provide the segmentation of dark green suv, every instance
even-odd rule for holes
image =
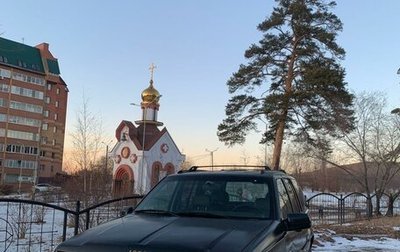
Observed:
[[[167,177],[157,184],[130,214],[123,217],[88,230],[59,245],[55,251],[62,252],[94,251],[98,252],[107,251],[119,252],[162,251],[310,251],[313,239],[310,220],[307,214],[304,197],[294,178],[281,171],[272,171],[267,168],[253,167],[234,167],[230,166],[216,171],[210,171],[210,167],[193,167],[188,170]]]

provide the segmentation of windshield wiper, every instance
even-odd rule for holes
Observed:
[[[177,212],[176,214],[180,216],[191,217],[199,217],[216,218],[226,218],[226,216],[216,214],[205,212]]]
[[[176,213],[169,211],[165,210],[153,209],[144,209],[142,210],[135,210],[135,213],[141,213],[156,214],[163,215],[178,216]]]

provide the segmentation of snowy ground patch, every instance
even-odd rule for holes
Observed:
[[[315,231],[315,242],[313,247],[313,251],[335,252],[342,251],[356,252],[367,251],[387,251],[389,252],[400,251],[400,240],[383,236],[375,235],[364,236],[358,235],[337,235],[334,231],[327,229]]]

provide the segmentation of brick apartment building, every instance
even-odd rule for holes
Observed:
[[[49,180],[62,170],[62,164],[68,91],[67,86],[60,76],[58,60],[50,53],[48,43],[43,43],[34,47],[2,38],[0,38],[0,185],[8,184],[13,186],[15,190],[29,191],[36,182]]]

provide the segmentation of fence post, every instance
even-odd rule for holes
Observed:
[[[63,228],[62,241],[65,241],[66,239],[67,222],[67,219],[68,215],[66,211],[64,211],[64,217],[63,224]]]
[[[89,209],[86,213],[86,223],[85,230],[89,229],[90,219],[90,212]]]
[[[338,213],[339,219],[339,224],[341,225],[343,224],[344,214],[344,209],[343,196],[344,195],[340,194],[339,205]]]
[[[345,223],[347,221],[346,218],[346,210],[345,203],[345,199],[342,199],[342,223]]]
[[[80,201],[78,200],[76,204],[75,220],[74,235],[77,235],[78,233],[79,226],[80,210]]]

